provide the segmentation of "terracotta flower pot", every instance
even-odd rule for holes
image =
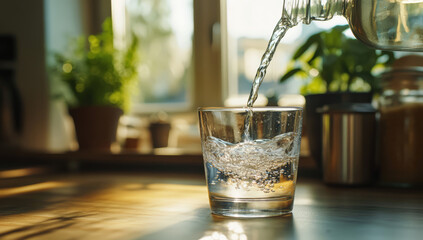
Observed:
[[[116,139],[116,134],[119,120],[123,112],[120,108],[109,106],[84,106],[70,109],[69,112],[74,121],[76,134],[79,146],[79,150],[104,150],[109,151],[111,147],[112,143],[114,143]]]

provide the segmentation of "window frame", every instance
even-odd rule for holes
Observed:
[[[223,106],[224,99],[227,95],[224,88],[227,84],[222,82],[222,69],[225,69],[226,64],[222,62],[222,51],[225,46],[224,42],[225,24],[221,24],[221,17],[226,15],[222,13],[221,6],[225,6],[226,0],[213,1],[193,0],[193,22],[194,26],[192,56],[193,71],[191,81],[188,85],[187,94],[188,102],[182,103],[174,103],[170,102],[164,103],[140,103],[134,102],[130,114],[133,115],[144,115],[164,111],[171,114],[193,112],[199,107],[218,106]]]

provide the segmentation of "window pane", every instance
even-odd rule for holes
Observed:
[[[283,0],[245,0],[241,1],[237,0],[226,0],[227,53],[223,56],[227,56],[226,63],[228,67],[227,77],[228,93],[226,104],[231,105],[245,105],[251,88],[252,82],[254,78],[262,56],[265,50],[274,28],[281,16]],[[320,22],[312,23],[310,26],[301,24],[290,29],[280,43],[272,61],[269,66],[266,76],[260,88],[259,95],[267,95],[298,94],[301,86],[303,82],[292,79],[282,84],[279,83],[280,77],[285,73],[288,63],[298,46],[312,34],[322,29],[329,28],[338,24],[346,23],[345,19],[341,19],[337,18],[328,22]]]
[[[139,93],[135,98],[136,106],[141,107],[139,111],[155,111],[159,108],[167,111],[188,109],[191,103],[191,88],[193,75],[192,62],[193,13],[193,0],[126,0],[126,10],[129,30],[135,34],[139,41],[139,54],[140,58],[139,73]]]
[[[250,91],[253,80],[258,66],[274,28],[281,16],[283,0],[268,0],[264,1],[256,0],[247,0],[243,1],[227,0],[228,66],[229,98],[244,95],[245,101]],[[292,54],[292,47],[288,47],[302,31],[301,25],[299,27],[289,30],[286,36],[280,44],[268,69],[267,74],[260,88],[260,94],[266,94],[273,89],[279,89],[278,80],[285,70],[285,66]],[[284,90],[289,92],[289,89]]]

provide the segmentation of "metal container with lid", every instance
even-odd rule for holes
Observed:
[[[398,59],[392,69],[382,75],[382,83],[383,91],[379,101],[380,105],[380,179],[383,184],[402,186],[408,186],[423,185],[423,97],[423,57],[419,56],[409,56]]]
[[[330,184],[355,185],[362,185],[371,183],[374,175],[375,153],[376,126],[375,122],[375,110],[371,104],[353,103],[343,103],[339,104],[327,105],[318,111],[322,114],[323,130],[323,168],[324,182]]]

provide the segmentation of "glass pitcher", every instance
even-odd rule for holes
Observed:
[[[375,48],[383,50],[402,51],[423,51],[423,0],[284,0],[283,13],[283,18],[293,26],[301,22],[307,24],[314,20],[324,21],[330,19],[336,15],[343,15],[348,21],[351,29],[356,38],[368,45]]]

